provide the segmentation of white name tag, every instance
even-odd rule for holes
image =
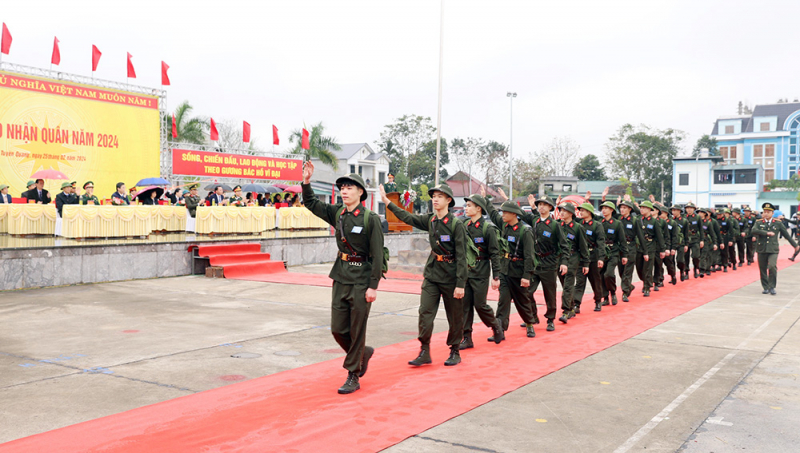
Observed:
[[[351,232],[355,234],[359,234],[362,232],[363,228],[362,226],[353,226],[353,227]]]

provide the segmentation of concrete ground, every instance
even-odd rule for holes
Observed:
[[[651,451],[659,452],[796,451],[800,440],[800,326],[800,265],[781,271],[777,296],[763,296],[756,282],[543,378],[385,450],[389,452],[606,452]],[[192,276],[0,293],[0,316],[4,321],[0,336],[0,443],[6,441],[224,385],[343,356],[328,331],[330,289],[217,279]],[[370,315],[369,344],[379,347],[415,338],[418,295],[381,293]],[[292,270],[327,273],[328,265],[315,265]],[[447,323],[442,310],[435,331],[443,331]]]

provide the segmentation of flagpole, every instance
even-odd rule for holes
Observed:
[[[437,131],[436,153],[435,176],[435,185],[439,185],[441,137],[441,122],[442,100],[442,90],[443,56],[443,36],[444,0],[440,0],[441,11],[440,16],[440,41],[439,64],[439,74],[438,97]]]

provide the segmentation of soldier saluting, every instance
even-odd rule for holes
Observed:
[[[782,222],[773,219],[773,212],[775,208],[771,203],[767,202],[762,205],[762,219],[754,224],[752,231],[753,236],[757,239],[758,264],[759,266],[761,283],[763,289],[762,294],[767,294],[776,295],[777,273],[777,260],[779,252],[779,236],[783,236],[795,249],[796,254],[800,249],[798,245],[793,239]]]
[[[371,347],[365,346],[367,322],[372,302],[376,300],[378,286],[382,273],[384,255],[383,250],[384,241],[379,217],[362,206],[361,202],[368,197],[363,179],[357,174],[350,174],[337,179],[336,184],[339,189],[343,204],[330,205],[317,198],[310,184],[314,169],[313,163],[308,161],[304,164],[302,190],[305,207],[336,229],[337,256],[329,275],[333,281],[331,331],[337,342],[347,354],[343,366],[348,372],[347,380],[337,393],[348,394],[360,389],[359,379],[366,374],[368,363],[374,351]]]
[[[383,186],[379,186],[381,198],[388,208],[402,221],[421,230],[428,231],[431,252],[424,269],[419,311],[419,340],[421,344],[421,350],[418,357],[408,362],[411,366],[419,366],[432,363],[430,352],[430,342],[433,330],[434,320],[439,307],[440,300],[444,300],[445,310],[449,325],[447,343],[451,350],[449,358],[445,362],[445,366],[454,366],[461,362],[459,347],[463,337],[463,301],[468,273],[466,254],[468,234],[463,223],[457,220],[448,209],[455,205],[452,191],[448,185],[441,184],[429,189],[434,212],[426,215],[413,215],[392,203],[388,198]]]

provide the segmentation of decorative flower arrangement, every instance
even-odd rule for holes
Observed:
[[[407,190],[402,194],[401,199],[404,208],[406,208],[416,200],[417,196],[417,195],[416,191],[412,190]]]

